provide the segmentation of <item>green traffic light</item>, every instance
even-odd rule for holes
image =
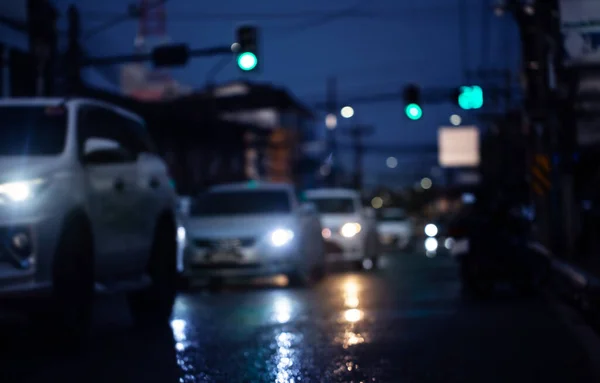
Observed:
[[[484,103],[483,92],[482,88],[478,86],[461,86],[458,99],[458,103],[461,108],[466,110],[475,109],[481,109]]]
[[[421,118],[423,114],[421,107],[418,105],[413,103],[406,106],[405,111],[406,114],[409,119],[413,120],[417,120]]]
[[[258,62],[256,55],[250,52],[244,52],[239,55],[237,61],[239,68],[245,71],[249,71],[254,69],[257,66]]]

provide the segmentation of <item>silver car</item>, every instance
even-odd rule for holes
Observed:
[[[287,275],[291,283],[297,285],[305,285],[324,273],[324,249],[319,219],[313,205],[298,203],[294,189],[292,185],[267,183],[261,184],[252,182],[217,186],[194,200],[185,226],[187,235],[184,256],[184,278],[191,280],[206,277],[251,277],[283,274]]]

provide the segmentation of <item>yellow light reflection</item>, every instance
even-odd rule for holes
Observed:
[[[363,313],[361,310],[357,309],[349,309],[344,312],[344,318],[347,322],[354,323],[360,321],[363,317]]]
[[[359,294],[361,287],[359,281],[353,278],[345,281],[342,286],[344,302],[346,309],[343,313],[341,321],[346,323],[344,332],[335,337],[335,342],[341,344],[345,349],[365,342],[365,334],[360,334],[357,330],[358,323],[364,318],[364,312],[359,307],[360,303]]]
[[[359,303],[359,301],[358,297],[354,297],[350,296],[345,298],[345,304],[347,307],[354,308],[358,307]]]
[[[359,289],[359,285],[355,280],[350,280],[345,283],[343,287],[344,295],[344,302],[346,307],[351,308],[357,308],[360,302],[358,296]]]
[[[358,334],[351,332],[345,332],[344,348],[355,345],[360,344],[364,342],[364,338],[359,334]]]

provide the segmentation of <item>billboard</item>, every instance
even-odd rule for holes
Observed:
[[[441,167],[475,167],[479,165],[480,161],[479,129],[475,126],[462,126],[458,127],[440,127],[438,131],[438,162]]]
[[[567,64],[577,64],[600,63],[600,1],[596,0],[560,0],[561,14],[561,26],[565,51],[567,58]]]

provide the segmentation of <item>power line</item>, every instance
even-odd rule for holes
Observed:
[[[424,15],[434,15],[447,14],[448,11],[457,9],[456,6],[443,6],[413,7],[401,9],[397,8],[393,9],[375,11],[371,11],[360,9],[356,6],[335,10],[313,10],[290,12],[199,12],[192,11],[176,12],[169,12],[169,21],[246,21],[250,20],[263,21],[275,21],[283,19],[297,19],[318,18],[336,15],[344,15],[348,17],[359,18],[388,19],[394,19],[404,17],[414,17],[416,13],[421,13]],[[87,20],[103,20],[110,18],[120,17],[124,14],[117,12],[93,11],[83,12]]]

